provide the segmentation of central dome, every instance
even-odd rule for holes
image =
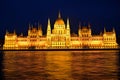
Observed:
[[[64,23],[63,19],[60,18],[55,21],[55,25],[64,25]]]
[[[58,14],[58,18],[55,22],[55,25],[64,25],[65,24],[62,18],[61,17],[60,13]]]

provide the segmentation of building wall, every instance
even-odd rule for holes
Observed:
[[[92,35],[92,31],[90,27],[90,25],[81,27],[82,26],[79,26],[78,33],[79,34],[75,36],[71,36],[70,32],[70,28],[69,19],[67,19],[67,24],[64,23],[63,19],[59,16],[57,20],[55,22],[54,27],[51,31],[51,26],[49,18],[48,21],[47,32],[46,36],[43,36],[41,26],[38,25],[38,29],[33,27],[34,26],[29,26],[28,35],[26,37],[22,35],[21,36],[17,36],[15,32],[14,33],[10,33],[6,32],[4,46],[3,44],[3,49],[27,49],[32,48],[36,49],[51,48],[117,48],[118,46],[118,44],[116,42],[116,34],[114,29],[110,32],[106,32],[106,30],[103,31],[105,32],[99,35]]]

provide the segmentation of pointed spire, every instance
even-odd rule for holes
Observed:
[[[58,17],[59,18],[61,18],[61,15],[59,10]]]
[[[51,26],[50,22],[50,19],[48,17],[48,25],[47,30],[51,30],[50,24]]]
[[[69,18],[67,18],[67,24],[69,24]]]
[[[88,24],[88,28],[92,27],[91,26],[89,22]]]
[[[31,26],[29,22],[29,31],[31,28]]]
[[[9,33],[7,29],[6,32],[7,35]]]
[[[100,35],[102,35],[102,32],[100,32]]]
[[[104,26],[104,33],[106,33],[106,30]]]
[[[81,26],[81,22],[79,22],[79,26],[77,27],[79,27],[78,32],[79,36],[81,36],[81,28],[82,30]]]
[[[51,30],[50,25],[50,19],[48,17],[48,25],[47,29],[50,30]]]
[[[113,26],[113,31],[115,34],[115,30]]]
[[[50,19],[48,17],[48,25],[50,25]]]
[[[14,34],[16,34],[16,31],[14,29]]]
[[[50,21],[49,17],[48,19],[48,23],[47,30],[47,35],[48,37],[51,33]]]
[[[67,18],[67,29],[69,29],[69,18]]]
[[[42,30],[42,25],[40,23],[39,28],[39,30]]]
[[[23,34],[22,32],[20,36],[23,36]]]

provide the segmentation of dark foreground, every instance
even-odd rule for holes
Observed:
[[[41,80],[119,80],[120,70],[120,51],[118,50],[82,50],[80,51],[1,51],[0,54],[0,80]]]

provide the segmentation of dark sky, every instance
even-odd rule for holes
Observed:
[[[25,35],[27,34],[28,26],[29,23],[36,25],[36,23],[38,23],[42,24],[42,30],[43,28],[45,34],[46,30],[47,24],[47,19],[49,18],[51,19],[52,27],[53,28],[54,21],[56,20],[58,15],[58,11],[60,11],[63,19],[66,23],[66,18],[69,17],[71,26],[72,32],[77,32],[79,22],[83,23],[81,24],[83,25],[87,25],[87,23],[91,23],[91,27],[93,32],[96,33],[100,33],[98,32],[103,31],[103,28],[106,27],[108,31],[112,30],[113,27],[115,27],[117,33],[117,37],[120,33],[120,1],[118,0],[42,0],[44,1],[40,0],[0,0],[0,37],[4,37],[4,35],[6,31],[6,28],[9,32],[13,32],[15,28],[17,34],[20,34],[22,31]]]

